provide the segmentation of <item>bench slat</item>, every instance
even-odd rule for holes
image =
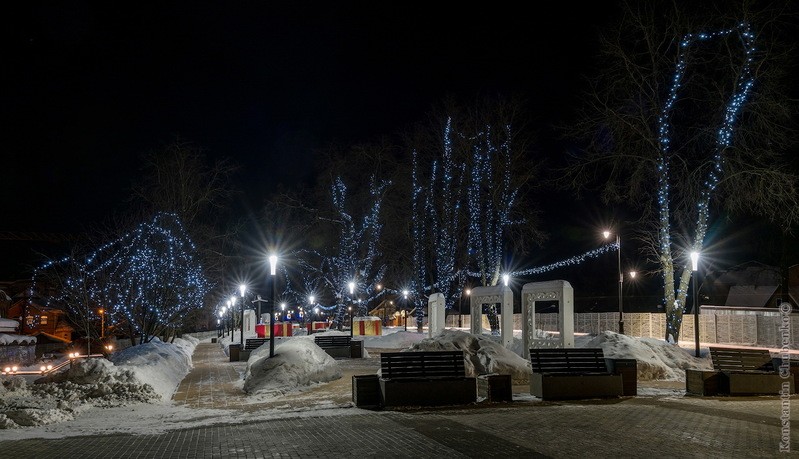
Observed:
[[[710,350],[711,356],[715,371],[774,371],[771,356],[768,350],[764,349],[717,348],[711,346]]]
[[[566,348],[564,349],[530,349],[530,355],[533,372],[538,373],[568,374],[608,373],[603,350],[599,348]]]
[[[464,351],[430,351],[428,352],[413,352],[385,353],[381,354],[381,374],[384,379],[414,379],[437,378],[465,377]]]

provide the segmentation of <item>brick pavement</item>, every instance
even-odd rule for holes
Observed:
[[[780,432],[778,397],[722,398],[670,397],[639,397],[600,401],[548,402],[526,400],[494,405],[483,404],[458,408],[373,412],[354,408],[334,417],[312,411],[280,419],[174,430],[158,435],[101,435],[48,439],[36,439],[0,442],[0,457],[7,458],[171,458],[346,457],[584,457],[630,456],[635,457],[772,457],[777,455]],[[235,381],[244,364],[229,363],[218,346],[201,344],[195,354],[195,370],[184,380],[175,396],[176,403],[196,407],[250,407],[254,405],[225,399],[245,397]],[[799,399],[795,398],[791,402],[791,419],[795,430],[799,429]],[[370,361],[349,361],[357,371],[368,374]],[[791,448],[799,453],[799,434],[793,433]],[[338,384],[345,388],[349,382],[339,380]]]

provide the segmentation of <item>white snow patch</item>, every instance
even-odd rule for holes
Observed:
[[[129,348],[116,354],[113,359],[116,363],[100,358],[76,360],[67,371],[38,379],[35,384],[27,384],[24,378],[19,376],[0,377],[0,429],[47,425],[76,419],[79,414],[93,407],[104,408],[125,406],[130,404],[163,402],[168,403],[175,389],[191,367],[191,355],[199,340],[190,337],[186,339],[176,339],[174,345],[155,340],[150,343]]]
[[[528,383],[531,372],[531,363],[505,347],[488,336],[479,336],[455,330],[444,329],[434,337],[424,339],[410,347],[411,351],[463,350],[465,354],[467,376],[474,376],[486,374],[510,374],[514,384],[523,384]]]
[[[653,338],[636,338],[610,331],[605,331],[583,346],[586,347],[601,347],[606,358],[614,358],[637,359],[638,380],[666,380],[685,381],[685,369],[712,369],[712,364],[708,358],[697,358],[678,346]]]
[[[313,342],[312,337],[300,337],[295,339],[287,340],[276,344],[274,357],[269,358],[269,345],[262,346],[252,352],[248,361],[243,389],[249,394],[271,397],[299,390],[317,383],[328,382],[342,377],[341,371],[335,360]],[[328,334],[336,334],[332,332],[324,332]]]
[[[173,343],[164,343],[156,337],[148,343],[137,346],[133,346],[112,355],[111,360],[117,366],[133,371],[139,381],[146,382],[165,400],[170,400],[180,382],[192,368],[192,354],[199,341],[195,338],[188,336],[184,338],[176,338]]]

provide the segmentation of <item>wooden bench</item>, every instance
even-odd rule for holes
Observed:
[[[466,376],[463,351],[425,351],[421,352],[390,352],[381,354],[381,374],[380,380],[381,406],[434,406],[467,404],[476,402],[476,378]]]
[[[544,400],[573,399],[607,397],[615,397],[624,395],[623,377],[609,371],[605,357],[601,348],[560,348],[558,349],[531,349],[530,354],[532,369],[532,373],[530,382],[531,394]]]
[[[252,351],[256,349],[265,344],[269,343],[269,338],[249,338],[245,340],[244,351]]]
[[[326,352],[326,353],[332,357],[363,357],[363,341],[354,340],[349,336],[337,336],[314,336],[314,342]],[[356,350],[354,344],[353,343],[359,346]]]
[[[710,352],[714,370],[709,371],[686,369],[686,391],[693,394],[704,395],[726,394],[731,395],[779,395],[783,384],[788,382],[791,394],[794,389],[794,381],[792,376],[785,378],[780,376],[778,370],[774,367],[773,360],[768,350],[764,349],[731,348],[711,347]]]

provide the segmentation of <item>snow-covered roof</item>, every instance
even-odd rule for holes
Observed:
[[[66,343],[71,343],[71,340],[67,339],[54,335],[42,331],[38,331],[33,335],[36,336],[42,335],[44,336],[51,339],[51,340],[58,341]]]
[[[765,307],[777,289],[777,285],[762,286],[748,285],[735,285],[730,287],[725,306],[732,306],[757,307]]]
[[[0,333],[0,345],[25,344],[34,344],[37,342],[37,338],[33,336],[27,335],[20,335]]]

